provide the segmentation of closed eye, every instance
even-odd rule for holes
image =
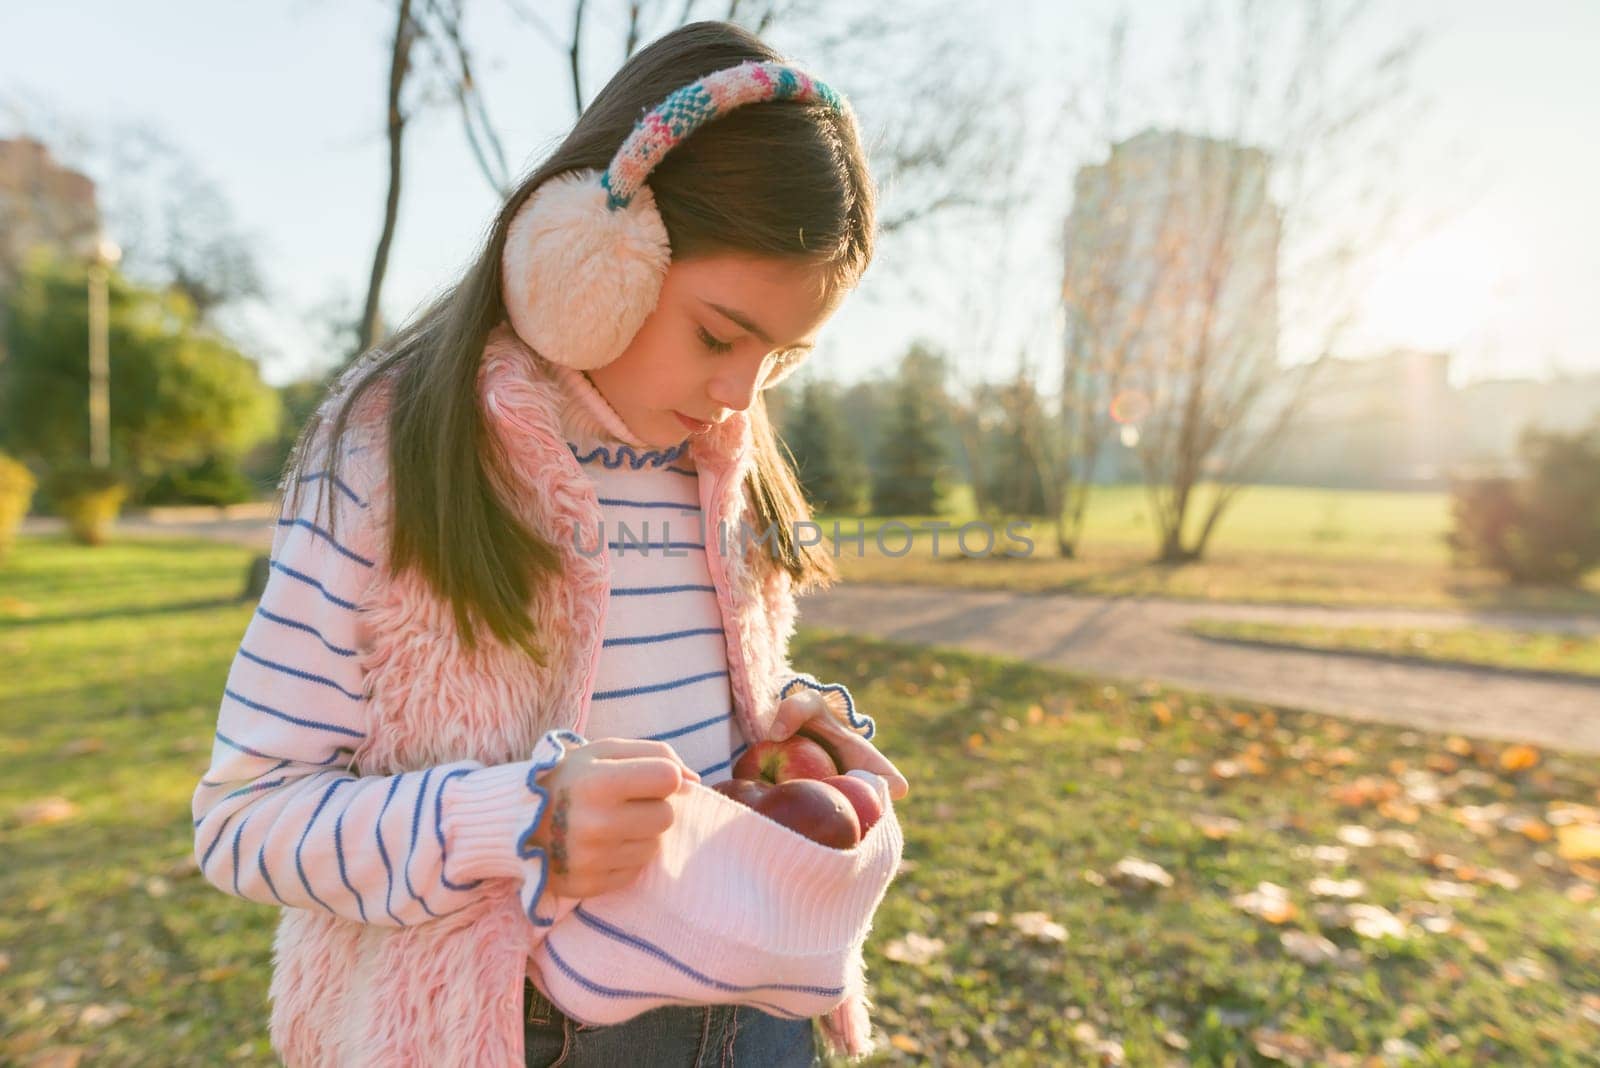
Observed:
[[[734,346],[731,342],[724,342],[714,337],[703,327],[697,327],[699,338],[706,347],[713,352],[724,353],[731,351]]]

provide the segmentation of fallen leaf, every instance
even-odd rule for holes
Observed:
[[[1211,766],[1210,773],[1213,778],[1220,781],[1227,781],[1240,777],[1245,770],[1241,764],[1235,761],[1227,759],[1216,760]]]
[[[18,808],[16,817],[19,824],[24,827],[56,824],[70,820],[78,815],[79,807],[67,798],[59,796],[50,796],[26,803]]]
[[[905,1053],[918,1054],[923,1051],[920,1042],[911,1036],[903,1033],[896,1033],[890,1037],[890,1043],[895,1049]]]
[[[1284,950],[1292,957],[1307,965],[1319,965],[1337,959],[1339,955],[1339,949],[1333,942],[1321,935],[1297,929],[1282,932],[1280,937]]]
[[[1257,1052],[1267,1059],[1297,1067],[1321,1062],[1318,1046],[1306,1037],[1258,1027],[1250,1036]]]
[[[1600,859],[1600,826],[1575,824],[1561,827],[1556,831],[1557,853],[1564,859],[1570,861],[1582,861]]]
[[[1110,880],[1120,886],[1138,890],[1149,890],[1157,888],[1170,888],[1173,884],[1173,877],[1157,863],[1130,856],[1120,859],[1111,871]]]
[[[1438,879],[1429,879],[1423,885],[1424,893],[1435,901],[1443,902],[1475,899],[1478,895],[1477,888],[1464,883]]]
[[[1062,943],[1067,940],[1068,934],[1064,926],[1054,921],[1044,912],[1033,911],[1013,914],[1011,918],[1012,923],[1022,934],[1037,941],[1051,943]]]
[[[1361,937],[1373,939],[1386,938],[1406,939],[1408,932],[1406,926],[1400,919],[1381,906],[1363,903],[1338,904],[1320,903],[1314,911],[1319,923],[1328,926],[1349,929]]]
[[[893,940],[885,946],[884,954],[887,959],[897,962],[918,966],[925,965],[944,952],[946,943],[941,939],[927,937],[915,932],[908,932],[904,938]]]
[[[1376,843],[1376,837],[1370,829],[1360,825],[1344,825],[1339,828],[1337,834],[1338,839],[1345,845],[1358,848],[1370,847]]]
[[[1237,819],[1225,816],[1212,816],[1201,814],[1193,817],[1193,822],[1205,838],[1212,840],[1220,840],[1227,839],[1243,829],[1243,823]]]
[[[114,1023],[131,1013],[131,1006],[124,1003],[113,1003],[108,1005],[91,1004],[83,1008],[78,1017],[79,1026],[94,1029],[102,1028]]]
[[[1338,880],[1324,877],[1316,877],[1309,882],[1308,889],[1314,896],[1348,899],[1352,899],[1361,896],[1365,891],[1364,883],[1359,879]]]
[[[1540,755],[1537,749],[1528,745],[1512,745],[1502,751],[1498,760],[1498,764],[1501,770],[1508,773],[1514,773],[1534,767],[1539,763]]]
[[[1287,889],[1277,884],[1263,881],[1252,891],[1235,896],[1230,900],[1234,906],[1269,923],[1281,924],[1291,921],[1297,914],[1296,906],[1289,898]]]

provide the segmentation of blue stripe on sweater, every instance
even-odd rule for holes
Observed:
[[[206,850],[200,862],[200,869],[204,870],[226,829],[237,812],[233,812],[226,817],[209,847]]]
[[[648,736],[643,740],[665,740],[681,736],[720,723],[727,722],[730,718],[730,714],[725,713],[667,732]]]
[[[407,890],[430,916],[436,916],[422,896],[417,893],[412,883],[410,869],[417,845],[419,824],[421,820],[423,800],[433,768],[425,769],[416,798],[411,826],[411,835],[406,859],[402,872]]]
[[[673,689],[710,679],[727,676],[727,670],[719,670],[661,683],[623,689],[600,692],[594,694],[591,700],[596,701],[623,698]]]
[[[258,605],[257,614],[271,622],[290,628],[306,632],[317,638],[330,651],[342,657],[353,657],[358,652],[354,649],[346,649],[335,645],[330,642],[313,626],[275,614]]]
[[[233,875],[232,879],[233,893],[237,896],[242,896],[239,884],[239,874],[241,866],[240,852],[241,848],[241,839],[243,831],[253,817],[253,811],[242,821],[236,831],[232,847],[233,861]]]
[[[273,895],[279,903],[287,906],[288,904],[277,891],[265,864],[264,856],[265,844],[265,839],[258,851],[258,867],[261,874]]]
[[[469,883],[459,884],[452,882],[445,876],[446,854],[446,844],[442,829],[442,797],[445,788],[452,779],[469,774],[474,769],[462,768],[453,770],[443,776],[436,792],[434,808],[436,838],[439,847],[440,863],[440,882],[447,888],[453,891],[463,891],[470,890],[481,884],[482,880],[475,880]]]
[[[603,639],[602,647],[639,645],[672,640],[686,637],[710,634],[724,634],[723,627],[706,627],[658,634]]]
[[[334,831],[334,846],[341,879],[346,887],[355,898],[360,916],[363,923],[369,922],[364,906],[364,902],[359,892],[349,881],[342,841],[342,823],[348,809],[340,812],[336,820]]]
[[[617,587],[610,590],[610,596],[643,596],[682,592],[715,592],[715,587],[711,585],[686,584],[649,587]]]
[[[667,501],[638,501],[603,497],[598,499],[598,503],[602,505],[623,507],[646,508],[665,508],[686,511],[697,512],[701,510],[699,505]]]
[[[292,762],[295,758],[284,758],[276,755],[264,753],[230,739],[219,731],[215,735],[216,739],[236,750],[262,759],[282,761],[280,767]],[[339,746],[330,757],[322,761],[316,762],[311,766],[324,767],[337,761],[342,755],[355,753],[353,748],[345,746]]]
[[[287,777],[281,777],[277,779],[265,782],[257,782],[250,785],[233,791],[226,795],[222,800],[228,800],[251,793],[273,789],[287,781]],[[263,774],[267,774],[278,769],[274,768]],[[281,763],[278,767],[286,766]]]
[[[747,743],[741,745],[732,751],[729,758],[711,766],[697,771],[702,777],[727,768],[745,752],[749,747]]]
[[[270,560],[269,564],[271,568],[314,588],[328,601],[340,607],[355,611],[357,607],[355,602],[338,597],[326,589],[321,582],[309,575],[281,564],[275,560]]]
[[[363,508],[368,508],[368,502],[355,493],[348,485],[335,476],[331,476],[332,481],[336,488],[343,492],[355,503]],[[326,470],[322,470],[301,476],[298,481],[302,484],[326,477],[330,477]],[[348,451],[345,455],[351,455]]]
[[[250,709],[264,713],[297,725],[327,731],[364,740],[366,736],[363,732],[340,726],[302,718],[290,715],[244,697],[231,689],[225,688],[224,694]]]
[[[592,993],[612,999],[650,999],[677,1003],[700,1004],[699,1000],[683,995],[674,995],[658,992],[640,991],[604,986],[581,974],[559,954],[554,944],[553,932],[544,942],[544,948],[558,968],[575,982]],[[778,1006],[752,999],[744,999],[743,1003],[761,1007],[766,1011],[790,1019],[801,1019],[805,1017]]]
[[[581,922],[612,940],[641,951],[683,974],[717,990],[733,993],[743,993],[764,990],[804,993],[827,997],[838,997],[844,993],[844,987],[837,987],[797,984],[774,984],[740,985],[716,979],[694,968],[654,943],[623,930],[589,911],[580,902],[573,912]]]
[[[705,545],[695,542],[652,542],[633,540],[625,542],[621,541],[607,542],[607,548],[614,550],[636,551],[642,553],[652,549],[686,549],[705,551]]]
[[[406,926],[392,911],[393,868],[383,837],[383,818],[396,792],[400,782],[400,776],[396,775],[392,778],[388,792],[375,824],[375,835],[380,856],[386,871],[387,883],[385,899],[385,910],[398,926]]]
[[[294,762],[288,759],[280,759],[278,763],[255,776],[257,779],[270,774]],[[213,781],[202,777],[199,785],[211,788],[220,788],[228,786],[229,782]],[[228,797],[237,796],[238,794],[248,792],[249,788],[244,788],[226,796]],[[198,826],[198,820],[195,825]]]
[[[306,681],[332,688],[351,700],[360,702],[364,700],[363,694],[346,690],[332,679],[277,662],[268,660],[240,646],[239,655],[266,668]]]
[[[301,882],[308,895],[331,914],[337,915],[336,911],[318,896],[312,888],[303,867],[302,852],[306,840],[331,796],[340,786],[355,780],[351,778],[340,778],[331,783],[320,800],[302,832],[295,851],[295,865]]]
[[[340,544],[330,532],[305,519],[297,517],[293,518],[280,518],[277,522],[278,527],[303,527],[324,540],[333,548],[342,555],[369,569],[375,565],[373,561]]]

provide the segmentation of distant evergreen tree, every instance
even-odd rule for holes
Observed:
[[[793,455],[804,492],[817,513],[858,514],[864,510],[869,486],[866,464],[856,437],[850,430],[839,405],[839,390],[832,382],[811,378],[804,383],[798,398],[792,398],[793,410],[784,414],[783,439]]]
[[[873,485],[873,512],[882,515],[924,515],[937,513],[943,494],[946,453],[942,428],[948,417],[949,404],[944,385],[946,367],[944,357],[921,341],[914,343],[902,359],[892,389],[892,401],[882,439],[879,471]]]
[[[1044,478],[1049,468],[1049,426],[1042,400],[1032,379],[1020,372],[1011,381],[984,387],[980,401],[986,414],[992,414],[992,426],[984,437],[986,499],[1003,514],[1017,516],[1043,516],[1050,513]]]

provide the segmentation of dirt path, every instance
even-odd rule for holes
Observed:
[[[1304,652],[1209,641],[1186,633],[1186,624],[1203,619],[1354,626],[1453,627],[1472,625],[1571,633],[1600,639],[1600,617],[1564,617],[1437,610],[1334,608],[1126,599],[862,584],[846,584],[801,600],[801,624],[868,635],[1019,657],[1074,671],[1136,681],[1150,680],[1210,693],[1434,730],[1522,741],[1600,753],[1600,682],[1538,678],[1486,668],[1394,662],[1339,653]],[[127,535],[201,537],[269,548],[272,523],[242,518],[183,522],[123,519],[117,529]],[[60,523],[32,518],[23,525],[30,534],[54,531]]]
[[[1070,670],[1136,681],[1151,680],[1210,693],[1428,729],[1527,742],[1600,753],[1600,681],[1541,679],[1484,668],[1403,663],[1340,654],[1267,649],[1209,641],[1186,633],[1185,624],[1203,618],[1342,625],[1451,626],[1474,624],[1600,635],[1600,618],[1551,618],[1473,613],[1214,604],[849,584],[802,599],[799,622],[809,626],[1018,657]]]

